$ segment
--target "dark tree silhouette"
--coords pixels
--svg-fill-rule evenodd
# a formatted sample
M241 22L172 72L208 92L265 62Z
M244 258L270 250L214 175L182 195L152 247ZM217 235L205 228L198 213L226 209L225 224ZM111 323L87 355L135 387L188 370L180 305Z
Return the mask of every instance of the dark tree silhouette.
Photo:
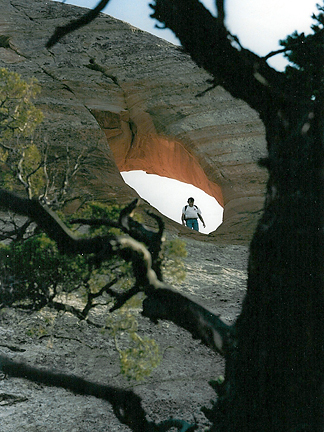
M69 253L95 253L102 259L111 254L118 254L126 260L133 262L137 288L146 292L143 314L153 320L168 319L183 327L216 351L225 356L226 364L224 383L213 385L219 396L213 407L204 411L212 424L209 431L236 432L323 432L323 345L324 307L323 284L323 210L324 206L323 161L324 150L323 39L323 8L318 7L320 12L309 36L295 34L282 43L283 51L294 64L282 74L269 67L266 61L274 52L263 58L241 47L237 39L226 30L224 0L216 0L219 13L215 19L197 0L154 0L152 16L174 32L194 61L212 75L214 84L223 86L231 95L244 101L258 112L266 130L268 157L260 162L269 172L264 210L250 246L247 292L240 316L232 327L227 326L217 317L164 284L152 267L151 254L135 240L112 237L79 240L73 237L56 217L34 201L25 202L3 191L0 195L1 206L28 215L57 242L62 251ZM195 425L176 421L157 425L140 420L130 408L127 420L120 418L135 431L164 431L175 427L183 431L195 430ZM6 359L2 359L4 371L15 374L19 367ZM63 385L51 379L41 381L54 385ZM30 374L29 379L40 379Z
M266 130L268 157L261 163L270 171L264 211L253 238L250 250L247 293L241 313L235 325L236 337L235 347L226 358L226 375L217 404L209 413L213 431L323 431L323 317L324 309L323 286L323 120L323 65L323 7L316 19L319 24L312 26L313 34L306 38L296 34L282 43L287 56L296 64L284 73L279 73L267 65L266 60L243 48L237 49L232 43L235 39L225 28L223 0L217 1L219 17L215 18L196 0L155 0L153 17L172 29L194 61L213 75L215 83L221 85L235 97L242 99L258 112Z
M108 4L109 0L101 0L94 9L92 9L87 13L80 18L73 21L64 26L57 27L54 33L51 37L46 44L47 49L53 46L58 42L66 35L88 24L95 19L104 8Z

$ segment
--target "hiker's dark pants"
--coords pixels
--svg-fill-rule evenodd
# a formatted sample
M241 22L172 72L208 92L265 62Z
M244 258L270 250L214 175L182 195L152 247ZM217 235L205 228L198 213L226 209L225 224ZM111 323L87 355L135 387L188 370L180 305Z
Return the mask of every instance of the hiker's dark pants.
M199 231L198 222L198 220L196 219L186 219L186 223L187 227L188 227L197 231Z

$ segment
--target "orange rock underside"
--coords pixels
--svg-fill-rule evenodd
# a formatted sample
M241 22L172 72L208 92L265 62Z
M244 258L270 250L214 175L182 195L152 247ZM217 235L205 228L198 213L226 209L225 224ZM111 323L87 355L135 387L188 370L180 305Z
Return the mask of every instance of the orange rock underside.
M120 171L144 170L148 173L170 178L186 183L191 184L201 189L218 201L220 205L224 206L221 188L209 180L197 160L178 142L152 134L143 135L137 133L130 145L124 141L115 140L110 145L114 155L116 163Z
M131 110L132 118L130 118L129 112L119 113L105 112L93 109L92 113L95 117L106 135L109 146L113 153L115 161L120 172L136 170L142 170L148 173L170 178L186 183L191 184L201 189L218 201L220 205L224 206L223 198L221 188L215 183L209 180L206 175L200 164L193 155L192 156L179 141L164 137L157 133L151 118L145 113L135 110Z

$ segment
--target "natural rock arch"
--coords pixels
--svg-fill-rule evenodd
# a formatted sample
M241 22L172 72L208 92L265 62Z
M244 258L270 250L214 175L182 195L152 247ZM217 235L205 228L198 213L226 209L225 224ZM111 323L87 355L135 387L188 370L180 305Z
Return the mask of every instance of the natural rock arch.
M0 66L20 73L24 79L35 75L43 89L37 103L43 110L45 117L43 129L46 139L57 154L68 146L77 152L84 148L92 150L87 164L78 177L80 192L100 201L117 201L124 203L133 198L135 192L125 184L120 174L120 169L140 168L190 182L215 197L224 207L224 222L215 233L218 239L224 238L232 242L249 242L262 208L267 173L256 164L265 154L264 128L256 113L243 102L235 99L220 87L208 92L202 97L196 97L207 89L210 76L200 68L178 47L106 15L102 15L87 27L64 38L50 50L42 48L55 27L83 14L85 9L54 2L47 3L29 0L16 7L14 2L1 4L1 12L5 25L3 31L8 43L1 48ZM145 150L145 160L141 157Z
M115 161L120 171L144 170L148 173L170 178L186 183L194 185L216 199L221 206L225 204L220 186L208 179L202 167L193 155L186 149L184 145L175 139L159 136L156 131L152 120L147 114L142 116L142 123L136 124L129 119L128 112L123 113L120 115L92 110L92 113L105 133L111 149L114 155Z

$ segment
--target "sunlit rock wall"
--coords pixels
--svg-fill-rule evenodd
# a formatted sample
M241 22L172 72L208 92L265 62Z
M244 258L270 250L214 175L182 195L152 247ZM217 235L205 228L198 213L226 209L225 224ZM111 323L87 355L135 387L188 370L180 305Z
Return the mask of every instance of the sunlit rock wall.
M125 203L137 194L123 182L119 170L140 169L193 184L216 198L224 207L224 224L212 235L230 241L247 241L251 236L262 205L266 178L265 172L257 166L257 160L265 154L264 130L256 114L245 103L234 99L220 87L198 97L208 86L209 75L195 65L180 48L122 22L103 14L93 23L66 37L50 50L45 49L45 43L55 28L84 13L85 9L44 0L13 0L0 3L0 36L9 36L9 44L0 47L0 65L21 74L24 78L36 76L42 91L36 103L44 110L45 120L38 139L46 140L53 152L64 154L67 148L77 155L87 155L78 176L79 193L90 199ZM184 197L179 197L179 207Z

